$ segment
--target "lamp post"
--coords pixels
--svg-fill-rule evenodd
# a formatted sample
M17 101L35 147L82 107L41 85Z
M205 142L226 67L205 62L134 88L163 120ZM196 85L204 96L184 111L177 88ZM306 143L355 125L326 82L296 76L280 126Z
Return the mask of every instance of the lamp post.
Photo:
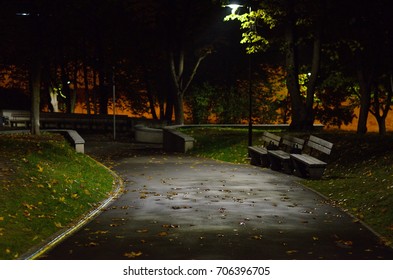
M252 146L253 141L252 132L253 128L252 115L252 108L253 104L252 99L252 66L251 55L249 55L248 60L248 88L249 106L248 110L249 115L248 124L248 146ZM246 6L240 3L243 1L237 1L233 0L235 1L229 1L227 5L223 6L231 9L231 14L235 14L239 8L244 7L248 8L250 14L251 12L251 6ZM251 29L254 27L252 26L249 28Z

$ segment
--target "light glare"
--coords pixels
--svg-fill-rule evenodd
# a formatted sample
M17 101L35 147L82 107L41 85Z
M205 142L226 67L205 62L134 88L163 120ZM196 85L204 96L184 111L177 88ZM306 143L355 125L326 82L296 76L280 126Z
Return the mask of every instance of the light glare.
M230 4L226 6L230 8L231 8L231 13L234 14L235 14L237 10L241 7L243 7L242 5L238 4Z

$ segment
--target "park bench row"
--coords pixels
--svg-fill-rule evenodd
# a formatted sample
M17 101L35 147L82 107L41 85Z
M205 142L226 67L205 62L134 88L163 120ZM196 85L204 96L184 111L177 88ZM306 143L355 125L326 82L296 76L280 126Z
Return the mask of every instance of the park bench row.
M262 138L263 143L262 146L251 146L247 148L251 159L251 164L264 167L269 167L273 170L282 171L288 174L294 174L300 177L315 179L321 178L327 165L325 158L330 154L334 144L311 134L307 140L306 140L289 135L279 136L269 132L264 132Z

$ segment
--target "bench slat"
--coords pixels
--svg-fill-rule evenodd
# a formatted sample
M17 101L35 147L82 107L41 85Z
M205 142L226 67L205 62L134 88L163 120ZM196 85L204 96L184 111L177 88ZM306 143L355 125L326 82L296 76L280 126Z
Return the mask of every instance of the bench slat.
M309 155L305 154L291 154L290 157L307 165L308 166L322 167L327 165L327 163L320 160Z
M265 145L271 142L275 144L274 145L278 146L280 144L281 138L281 137L272 133L268 132L264 132L262 136L262 139L265 143Z
M323 139L311 135L306 145L312 148L322 152L328 155L330 155L333 145L333 144Z
M260 154L267 154L267 149L265 147L251 146L247 148L250 150L248 151L252 151Z
M302 150L305 142L305 140L303 139L291 136L286 135L282 137L284 138L283 139L282 143L290 148L293 148L296 144L297 148L298 148Z
M267 150L268 154L278 158L281 160L286 160L290 159L290 154L284 151L280 150Z

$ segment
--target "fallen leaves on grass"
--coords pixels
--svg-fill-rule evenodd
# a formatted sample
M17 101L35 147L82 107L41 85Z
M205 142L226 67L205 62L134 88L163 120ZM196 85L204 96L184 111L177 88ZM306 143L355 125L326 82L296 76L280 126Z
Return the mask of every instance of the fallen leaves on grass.
M44 168L39 164L37 164L37 166L38 172L42 173L44 170Z
M55 226L58 228L62 228L63 227L61 223L59 222L54 222Z

